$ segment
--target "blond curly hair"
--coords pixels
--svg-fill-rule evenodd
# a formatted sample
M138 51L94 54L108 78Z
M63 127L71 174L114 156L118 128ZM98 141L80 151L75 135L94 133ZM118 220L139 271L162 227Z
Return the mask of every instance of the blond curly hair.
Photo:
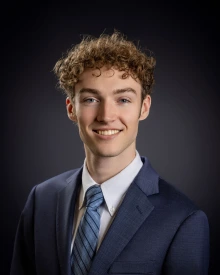
M91 68L99 69L105 66L108 68L113 68L124 72L122 77L126 79L129 75L135 79L140 81L142 88L142 100L148 95L150 95L152 91L152 87L154 83L154 71L156 63L155 59L150 51L148 55L137 47L132 41L128 41L124 35L118 31L114 31L112 35L102 34L97 38L87 35L83 37L82 41L67 52L66 56L62 57L54 66L53 70L58 79L58 86L64 91L66 95L74 99L75 93L75 85L78 81L80 76L86 69Z

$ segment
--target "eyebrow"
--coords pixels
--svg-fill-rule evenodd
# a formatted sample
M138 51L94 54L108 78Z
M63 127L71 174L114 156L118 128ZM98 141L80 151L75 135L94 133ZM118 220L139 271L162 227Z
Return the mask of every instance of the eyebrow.
M82 88L81 90L80 88L79 95L80 95L84 93L90 93L95 95L99 95L101 93L100 91L96 89L86 88ZM136 95L137 95L136 91L132 88L128 87L129 88L118 89L114 90L113 93L114 94L121 94L126 92L130 92Z

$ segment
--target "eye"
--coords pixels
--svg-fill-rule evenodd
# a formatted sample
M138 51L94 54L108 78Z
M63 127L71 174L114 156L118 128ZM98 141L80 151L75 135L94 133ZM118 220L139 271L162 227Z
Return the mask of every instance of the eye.
M87 98L82 101L89 104L92 103L96 103L99 101L97 99L93 98Z
M119 101L123 103L130 103L131 101L125 98L121 98Z

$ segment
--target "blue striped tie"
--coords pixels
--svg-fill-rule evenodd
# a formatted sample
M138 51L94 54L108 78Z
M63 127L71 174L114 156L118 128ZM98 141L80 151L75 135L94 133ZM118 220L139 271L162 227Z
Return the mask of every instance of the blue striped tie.
M71 259L72 275L87 275L89 271L93 258L94 258L97 246L100 224L100 218L99 207L103 202L103 196L102 192L101 187L97 185L92 185L86 192L86 210L80 222L76 235L72 251Z

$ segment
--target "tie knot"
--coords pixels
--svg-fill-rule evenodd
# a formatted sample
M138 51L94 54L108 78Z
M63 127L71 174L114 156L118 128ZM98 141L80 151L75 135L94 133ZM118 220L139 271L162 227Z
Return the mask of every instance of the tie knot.
M87 189L86 194L86 207L89 207L94 209L94 210L96 209L102 204L103 200L104 200L102 191L100 186L98 185L94 185Z

